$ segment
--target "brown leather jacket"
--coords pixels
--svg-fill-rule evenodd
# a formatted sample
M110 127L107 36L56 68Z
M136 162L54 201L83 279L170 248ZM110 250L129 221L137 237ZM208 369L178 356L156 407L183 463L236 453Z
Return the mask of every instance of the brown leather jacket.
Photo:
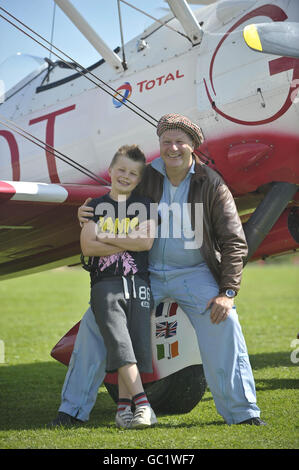
M195 168L195 173L191 175L188 197L188 202L192 204L197 203L203 203L203 241L200 249L201 254L219 285L219 293L229 288L238 292L241 281L244 259L248 252L246 240L242 226L232 194L219 174L207 166L203 164L194 156L196 161ZM150 197L156 202L160 201L163 191L163 182L164 176L149 164L145 170L142 180L138 188L138 192L145 196ZM192 229L196 232L194 210L191 209L191 219Z

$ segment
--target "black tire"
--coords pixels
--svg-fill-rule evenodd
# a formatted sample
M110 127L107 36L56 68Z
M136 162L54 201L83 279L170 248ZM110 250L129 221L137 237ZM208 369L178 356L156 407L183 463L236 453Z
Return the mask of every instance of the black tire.
M194 365L185 368L160 380L143 385L151 405L156 413L164 413L168 414L177 413L188 413L197 405L204 395L206 388L206 382L202 365ZM117 402L118 396L118 386L114 384L105 383L106 389L114 401Z

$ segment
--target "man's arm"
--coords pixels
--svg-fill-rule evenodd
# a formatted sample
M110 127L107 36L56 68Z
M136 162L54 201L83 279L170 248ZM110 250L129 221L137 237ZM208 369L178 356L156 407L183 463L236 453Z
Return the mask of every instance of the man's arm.
M219 288L221 293L227 289L232 289L238 292L241 283L244 260L248 252L247 244L241 221L239 217L235 202L231 193L225 184L220 184L217 191L212 212L212 217L213 229L219 248L221 255L221 262L220 269L221 275Z
M225 320L234 304L234 298L228 298L223 291L230 288L238 292L241 281L243 266L243 261L247 253L247 245L242 226L233 197L225 184L220 184L217 190L217 196L214 203L212 220L214 232L221 252L221 277L219 287L220 293L208 302L207 307L211 305L211 322L217 324Z

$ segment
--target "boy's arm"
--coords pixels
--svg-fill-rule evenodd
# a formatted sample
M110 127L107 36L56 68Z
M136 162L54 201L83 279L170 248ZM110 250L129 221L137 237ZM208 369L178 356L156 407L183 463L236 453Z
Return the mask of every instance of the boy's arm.
M127 250L132 251L149 251L153 245L155 234L155 220L148 220L138 225L140 226L132 231L132 232L125 236L119 235L113 235L113 236L103 233L98 236L98 240L105 240L105 244L106 243L119 248L119 251Z
M120 252L124 250L119 247L97 239L96 232L96 223L90 219L88 222L84 223L83 227L81 231L80 239L81 249L84 256L106 256Z

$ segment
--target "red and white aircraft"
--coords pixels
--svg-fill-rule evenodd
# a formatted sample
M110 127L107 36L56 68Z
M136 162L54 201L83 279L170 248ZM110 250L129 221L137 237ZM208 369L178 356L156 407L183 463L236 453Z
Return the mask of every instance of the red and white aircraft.
M68 59L62 59L59 49L56 61L36 60L34 70L3 94L0 109L0 229L0 275L3 279L64 265L78 264L80 251L77 209L87 197L97 197L109 189L108 165L117 148L125 143L138 143L151 161L160 154L155 128L161 114L176 112L187 116L203 128L205 143L195 151L203 161L221 174L233 193L248 241L250 261L299 249L299 191L299 5L297 0L229 0L188 2L206 4L193 12L185 0L167 0L171 12L123 47L113 52L67 0L54 0L104 58L86 69ZM204 385L194 384L193 369L201 364L199 354L186 341L181 331L191 331L183 312L174 304L165 304L153 322L153 341L155 348L155 375L144 380L153 384L152 393L159 395L161 387L169 390L182 378L184 398L191 385L190 402L183 411L189 411L202 396ZM67 364L77 330L78 324L59 344L52 355ZM20 26L20 22L1 7L0 17ZM162 330L164 348L157 348L156 321ZM176 334L167 337L170 327ZM155 380L164 377L158 384Z

